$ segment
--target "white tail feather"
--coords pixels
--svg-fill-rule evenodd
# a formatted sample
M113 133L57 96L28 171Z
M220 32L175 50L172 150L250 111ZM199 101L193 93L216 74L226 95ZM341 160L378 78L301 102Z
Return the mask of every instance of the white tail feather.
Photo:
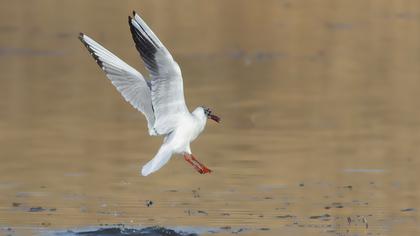
M168 162L171 157L173 153L174 152L165 145L162 145L159 150L155 157L151 160L145 165L143 167L141 171L142 176L146 176L158 170L164 165Z

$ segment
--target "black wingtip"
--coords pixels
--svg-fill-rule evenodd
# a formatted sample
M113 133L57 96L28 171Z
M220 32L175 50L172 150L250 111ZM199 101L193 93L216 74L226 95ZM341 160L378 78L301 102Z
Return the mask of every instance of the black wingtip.
M135 10L132 11L133 17L137 14Z
M103 63L92 49L89 44L86 43L84 39L85 34L81 32L80 32L78 37L79 39L87 49L91 55L94 59L95 61L99 66L99 67L103 68Z

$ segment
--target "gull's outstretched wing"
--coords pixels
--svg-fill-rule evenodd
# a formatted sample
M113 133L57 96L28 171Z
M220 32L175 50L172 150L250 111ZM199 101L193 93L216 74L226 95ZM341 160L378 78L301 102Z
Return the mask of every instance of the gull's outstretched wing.
M151 91L152 101L155 117L155 122L154 127L158 134L166 134L171 132L176 126L180 116L185 115L188 111L185 102L183 90L183 82L180 68L174 60L169 52L142 19L133 11L133 17L129 17L129 25L135 45L141 56L151 76Z
M152 135L157 135L153 127L155 120L152 104L151 93L150 89L151 85L149 81L146 81L140 73L113 54L98 43L86 35L80 32L79 38L86 47L97 63L106 74L108 78L117 89L121 93L125 100L138 110L144 114L148 122L149 134Z

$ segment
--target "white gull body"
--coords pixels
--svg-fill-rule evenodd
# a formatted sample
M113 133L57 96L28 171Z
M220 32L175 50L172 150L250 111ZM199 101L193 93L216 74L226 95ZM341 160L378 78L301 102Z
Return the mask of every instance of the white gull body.
M181 70L168 51L139 15L133 12L133 17L129 17L130 30L137 49L150 75L150 80L144 78L141 74L91 38L81 33L79 38L89 51L108 78L126 100L134 107L145 115L148 125L149 134L153 136L164 135L164 141L154 158L144 165L141 171L142 176L146 176L158 170L167 163L173 154L189 155L196 161L191 152L190 144L204 130L208 117L218 122L220 118L211 114L210 110L200 106L190 113L185 103ZM185 157L201 174L201 166L207 169L207 173L211 172L198 161L198 167Z

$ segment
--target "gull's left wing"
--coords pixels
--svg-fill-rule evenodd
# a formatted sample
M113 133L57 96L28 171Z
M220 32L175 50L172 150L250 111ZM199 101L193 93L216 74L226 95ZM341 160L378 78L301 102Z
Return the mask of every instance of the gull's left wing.
M150 74L151 80L151 95L155 118L154 128L158 134L169 134L176 126L180 116L185 115L188 111L185 102L183 88L183 82L180 68L174 60L169 52L147 25L134 11L133 16L128 18L131 33L136 47Z

